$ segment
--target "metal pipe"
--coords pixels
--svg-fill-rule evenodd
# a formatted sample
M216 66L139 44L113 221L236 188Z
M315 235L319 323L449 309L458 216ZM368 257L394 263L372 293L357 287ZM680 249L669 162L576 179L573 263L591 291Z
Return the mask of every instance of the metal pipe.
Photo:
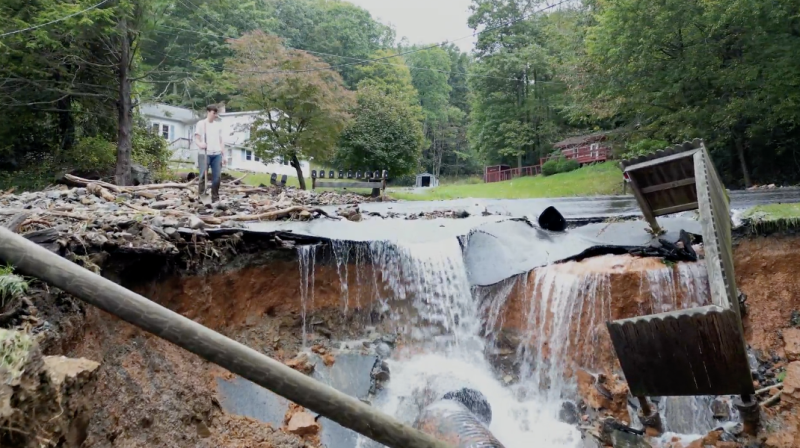
M71 262L0 226L0 258L13 265L23 274L38 278L71 294L80 299L197 355L354 431L391 448L447 448L451 446L406 425L358 400L304 375L261 353L230 339Z

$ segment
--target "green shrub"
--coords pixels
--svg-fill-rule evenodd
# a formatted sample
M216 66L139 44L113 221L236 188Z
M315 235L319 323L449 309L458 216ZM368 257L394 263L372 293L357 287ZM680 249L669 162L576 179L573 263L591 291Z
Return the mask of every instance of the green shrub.
M98 136L92 137L85 137L79 140L64 156L64 166L72 170L85 172L89 171L98 172L108 172L113 170L116 160L116 144Z
M154 176L157 178L168 171L168 166L171 156L167 141L159 135L151 132L147 129L143 127L135 127L132 140L132 158L135 163L138 163L150 169Z
M558 173L564 173L576 170L580 168L580 164L576 160L572 159L568 159L564 158L565 159L559 159L558 164Z
M553 175L559 173L560 166L559 159L550 159L543 164L541 168L542 173L544 176L548 176Z

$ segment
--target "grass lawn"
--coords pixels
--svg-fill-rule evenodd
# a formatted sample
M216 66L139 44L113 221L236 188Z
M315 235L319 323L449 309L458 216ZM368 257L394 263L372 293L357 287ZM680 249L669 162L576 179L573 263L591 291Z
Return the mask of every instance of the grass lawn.
M443 185L418 193L400 190L394 190L389 193L393 198L416 201L467 198L487 198L506 199L604 195L622 194L623 185L622 174L616 163L607 162L602 164L587 166L571 172L547 176L524 177L502 182L490 183L472 183Z
M757 228L768 230L778 230L790 228L797 228L800 224L800 203L793 203L789 204L772 204L756 206L744 212L743 218L749 220L751 224Z

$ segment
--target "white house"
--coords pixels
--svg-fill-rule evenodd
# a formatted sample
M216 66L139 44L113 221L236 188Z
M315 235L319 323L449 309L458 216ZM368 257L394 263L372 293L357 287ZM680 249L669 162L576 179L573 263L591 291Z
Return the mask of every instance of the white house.
M140 108L141 113L147 121L153 132L159 134L169 142L169 146L173 152L175 160L196 160L196 146L191 144L196 122L200 119L199 115L188 109L162 104L143 104Z
M250 136L250 127L258 113L254 111L236 112L227 112L222 105L219 110L219 119L223 126L223 134L225 142L228 168L235 170L262 173L275 173L279 175L296 176L296 170L289 164L288 160L275 159L266 163L254 154L247 144ZM141 107L141 111L154 131L159 133L168 140L173 153L173 160L197 163L198 148L193 140L195 125L200 119L205 119L204 113L202 117L188 109L160 104L146 104ZM305 176L310 173L310 161L301 161L301 167Z

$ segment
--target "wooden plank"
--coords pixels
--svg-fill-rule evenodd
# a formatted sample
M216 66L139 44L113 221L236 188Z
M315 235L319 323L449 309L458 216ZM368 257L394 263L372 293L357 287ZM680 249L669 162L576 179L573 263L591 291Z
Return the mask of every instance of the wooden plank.
M744 345L736 341L741 341L736 314L731 310L711 305L698 308L616 321L607 323L610 336L631 392L635 396L674 396L752 394L754 390Z
M629 175L630 183L632 191L637 200L644 217L650 225L653 231L657 232L660 231L660 227L657 222L652 212L651 206L640 190L634 175Z
M407 425L359 400L309 377L260 352L222 335L46 250L0 226L0 258L14 265L21 273L35 277L67 292L78 298L197 355L327 418L385 445L394 448L446 448L451 446Z
M633 171L648 167L665 163L669 162L694 155L698 150L694 149L695 150L687 151L671 155L665 157L660 159L654 159L628 166L625 170L627 172Z
M337 182L319 181L315 181L315 188L378 188L382 188L383 184L382 182Z
M686 203L660 209L652 211L655 216L661 216L685 211L694 210L698 209L698 202L692 202L690 203Z

